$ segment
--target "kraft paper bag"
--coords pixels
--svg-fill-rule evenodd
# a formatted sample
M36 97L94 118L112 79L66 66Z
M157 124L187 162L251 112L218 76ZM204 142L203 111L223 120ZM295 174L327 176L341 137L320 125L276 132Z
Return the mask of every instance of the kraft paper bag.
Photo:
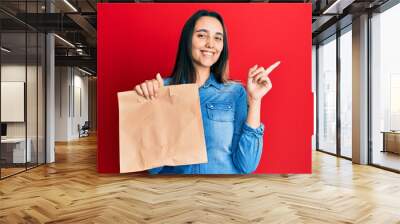
M205 163L207 162L207 155L202 121L198 88L197 84L183 84L160 87L157 98L150 101L139 95L134 91L118 92L119 114L119 134L120 168L121 173L141 171L161 166L172 166Z

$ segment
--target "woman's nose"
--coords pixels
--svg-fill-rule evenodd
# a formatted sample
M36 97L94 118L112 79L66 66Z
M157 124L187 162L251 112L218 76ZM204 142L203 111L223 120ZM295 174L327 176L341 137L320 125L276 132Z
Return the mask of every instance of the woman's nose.
M206 47L211 48L214 46L214 42L212 38L207 38Z

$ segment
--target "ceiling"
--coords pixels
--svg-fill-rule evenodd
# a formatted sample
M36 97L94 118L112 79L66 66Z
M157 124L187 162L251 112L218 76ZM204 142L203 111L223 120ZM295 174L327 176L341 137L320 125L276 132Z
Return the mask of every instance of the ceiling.
M2 46L13 50L5 55L2 51L2 60L16 62L23 60L26 56L28 60L37 56L36 51L40 50L44 47L42 43L37 43L37 37L38 33L49 32L53 32L58 35L55 39L56 66L61 65L78 66L96 74L96 52L97 38L96 27L97 13L96 0L70 0L66 1L62 0L0 0L0 17L2 36L1 35ZM25 39L25 31L29 32ZM62 39L66 40L72 44L68 44Z
M47 5L45 0L0 0L0 18L2 34L2 45L13 49L15 54L26 54L25 50L25 41L24 34L26 29L30 32L55 32L60 38L55 38L56 50L56 65L80 66L92 71L96 72L97 42L97 36L96 32L97 26L97 2L130 2L134 3L141 2L200 2L197 0L177 0L173 1L161 0L102 0L98 1L94 0L47 0ZM313 16L311 21L313 26L313 42L317 42L321 39L329 35L336 30L335 24L340 20L345 22L341 22L341 27L346 25L346 17L351 24L351 17L360 13L378 7L389 0L279 0L253 0L251 1L236 1L239 2L258 2L281 3L312 3ZM28 40L28 47L26 51L34 53L37 45L37 42L30 40L34 37L32 35ZM232 2L232 0L221 0L218 2ZM211 0L201 1L202 2L216 2ZM67 43L61 39L63 39L70 43Z

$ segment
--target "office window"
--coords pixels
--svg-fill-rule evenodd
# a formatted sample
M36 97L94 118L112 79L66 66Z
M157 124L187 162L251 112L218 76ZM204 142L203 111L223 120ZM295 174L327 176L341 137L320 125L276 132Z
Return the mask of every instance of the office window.
M336 153L336 83L336 37L333 36L318 46L318 53L318 91L318 149L321 150L332 153Z
M400 65L399 61L400 43L399 20L400 22L400 3L382 13L373 15L371 19L371 30L372 34L371 39L372 43L371 56L371 64L372 68L371 77L371 110L372 157L372 163L378 165L393 169L400 170L400 76Z
M351 26L342 31L340 38L340 123L340 141L341 145L340 149L341 155L350 158L352 157L352 37Z
M312 47L312 86L313 98L314 114L313 112L314 117L313 119L314 131L312 137L312 150L316 150L316 133L317 129L316 127L317 123L316 102L317 99L316 94L316 82L317 84L316 75L316 70L317 66L316 59L317 61L316 51L316 47L314 44Z

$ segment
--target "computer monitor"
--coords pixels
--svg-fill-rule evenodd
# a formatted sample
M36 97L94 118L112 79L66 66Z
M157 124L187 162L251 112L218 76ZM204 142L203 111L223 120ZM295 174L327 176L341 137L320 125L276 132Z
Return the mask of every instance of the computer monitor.
M3 137L7 136L7 124L5 123L1 123L1 135L2 137L5 136Z

